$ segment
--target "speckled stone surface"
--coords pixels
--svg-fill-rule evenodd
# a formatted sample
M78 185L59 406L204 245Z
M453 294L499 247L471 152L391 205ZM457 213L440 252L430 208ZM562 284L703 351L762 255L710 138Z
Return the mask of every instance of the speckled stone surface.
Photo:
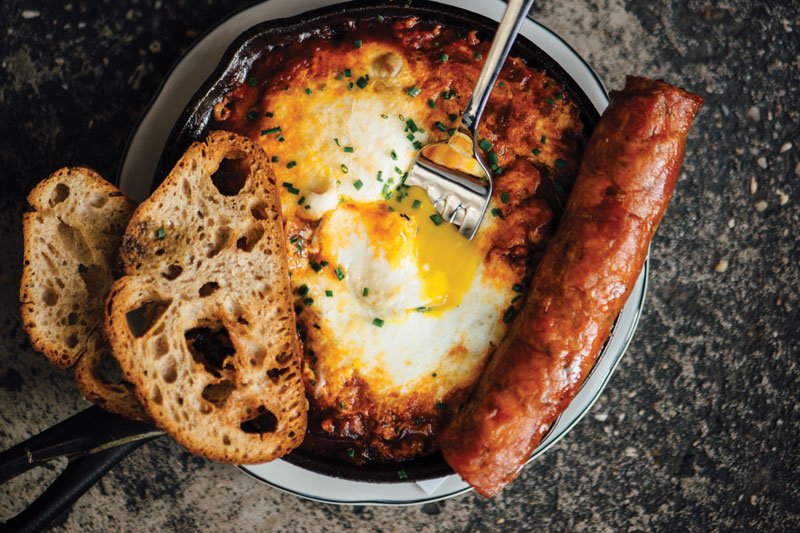
M111 472L80 501L58 527L68 531L245 530L305 531L338 530L428 531L726 529L798 530L800 526L800 367L800 127L800 3L709 0L627 3L622 0L541 0L533 16L555 30L587 58L610 88L620 87L627 72L663 78L702 94L708 101L692 130L677 194L653 243L650 288L644 313L632 345L602 397L588 417L503 493L489 502L471 494L448 501L409 508L338 507L304 501L267 488L230 467L195 458L164 438L139 450ZM21 260L21 215L29 188L60 166L85 162L111 178L134 125L172 64L197 36L239 5L235 2L63 2L6 0L0 12L0 170L0 447L5 448L86 407L68 375L32 351L20 326L16 302ZM34 498L38 485L57 471L43 469L0 487L0 518L9 518Z

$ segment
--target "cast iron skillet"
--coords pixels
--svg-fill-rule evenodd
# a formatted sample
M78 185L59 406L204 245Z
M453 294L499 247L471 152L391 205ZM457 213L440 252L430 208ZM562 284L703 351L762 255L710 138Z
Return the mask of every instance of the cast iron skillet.
M360 0L308 12L294 17L261 23L243 33L229 47L215 70L186 106L172 130L158 164L152 189L158 185L190 144L205 137L214 105L231 89L245 81L247 70L268 49L326 32L334 35L344 32L352 21L375 19L379 14L388 18L416 16L422 20L436 21L453 28L477 31L483 37L492 36L497 23L482 16L457 8L422 0L407 0L374 2ZM63 513L106 472L139 446L161 436L163 432L147 424L128 420L94 406L56 425L0 454L0 483L54 459L66 457L71 460L65 471L24 511L4 524L4 529L19 531L35 531L48 526ZM552 58L520 34L511 53L536 68L541 68L563 85L580 110L586 136L590 135L599 118L594 106L574 80ZM399 482L396 464L376 464L360 466L295 450L283 460L323 475L368 482ZM401 464L407 475L403 482L437 478L453 473L439 453Z

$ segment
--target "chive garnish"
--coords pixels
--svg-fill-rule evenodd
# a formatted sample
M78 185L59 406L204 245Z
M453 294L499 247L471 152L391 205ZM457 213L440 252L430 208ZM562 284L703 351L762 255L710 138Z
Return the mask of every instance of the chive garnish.
M257 117L258 119L258 112L254 110L249 110L246 115L247 119L251 121L256 120Z
M304 305L307 306L311 306L314 302L315 301L311 298L305 298L303 301Z
M474 54L474 58L477 60L481 59L482 57L482 53L480 52L475 52Z
M368 84L368 80L366 77L362 76L361 77L360 76L356 82L357 86L362 89L366 88L367 84Z
M272 156L271 160L274 164L275 163L279 162L279 156L275 155L276 156Z
M265 115L265 117L269 118L273 118L274 117L274 113L272 112L266 112Z
M437 213L435 214L434 214L429 217L433 223L437 226L441 225L444 221L442 217Z
M441 97L444 99L448 100L454 98L456 95L455 91L449 90L448 90L441 93Z
M419 129L418 127L413 120L413 119L410 118L406 120L406 125L407 129L413 133L418 131Z
M421 142L416 140L412 143L413 148L417 150L420 150L422 147L423 146Z
M418 209L421 205L421 201L417 199L414 199L412 203L412 209Z
M503 318L504 323L508 324L514 317L516 313L516 309L513 307L509 307L505 312Z
M300 194L300 190L296 188L292 187L288 187L287 190L290 193L295 195L299 195Z
M314 271L318 273L321 270L322 266L318 263L312 260L312 261L309 262L309 264Z
M562 100L563 98L563 93L559 93L561 92L555 94L555 99L558 100Z
M305 197L303 196L297 201L298 205L303 205L305 201Z
M362 188L363 184L363 182L359 179L352 183L356 190L360 190Z
M353 82L349 82L347 86L347 90L352 90L354 86L354 84Z
M266 135L274 133L278 133L281 132L281 126L276 126L278 127L274 127L263 130L261 132L262 135Z
M433 99L429 99L427 102L428 106L432 109L435 109L436 105L434 100Z
M291 161L287 163L286 167L289 169L290 169L297 165L297 162L295 161Z
M344 69L344 74L346 77L350 77L352 76L352 72L351 69L347 68L348 69Z
M456 130L456 128L451 128L447 130L448 136L451 136L455 134Z
M378 15L376 18L376 19L378 22L383 23L385 21L385 17L381 15Z
M277 139L280 142L284 142L285 138L282 136L278 136Z
M355 40L354 43L354 47L358 49L359 47L360 49L362 45L362 41L360 40Z
M547 140L547 137L544 135L542 135L540 139L541 144L546 144Z
M535 155L537 156L541 154L541 150L537 148L536 148L532 150L533 155Z
M382 171L379 170L376 177L377 181L381 182L383 181L382 176Z
M325 293L326 297L333 297L333 291L331 290L325 290Z
M479 146L484 152L488 152L492 149L492 145L487 139L483 138L479 140Z
M354 152L354 148L350 146L346 146L342 148L345 153L352 153Z
M441 122L440 121L436 121L434 125L436 128L443 132L447 131L447 127Z
M340 166L341 171L346 174L350 171L349 170L347 166L343 163Z
M497 154L495 151L491 151L487 153L489 165L492 169L493 168L497 167L499 159Z
M501 201L504 203L508 203L510 198L509 199L509 194L507 191L503 191L501 194Z
M385 321L379 318L374 318L372 322L373 325L378 327L382 327L384 325Z
M504 217L501 209L497 208L493 208L491 211L492 216L495 217L500 217L498 218L504 219Z
M560 169L562 169L566 167L567 165L567 161L563 159L556 159L555 162L555 166Z
M336 276L339 281L343 280L345 276L345 274L341 267L337 267L334 271L334 272Z
M306 296L309 292L309 287L305 284L304 284L299 287L297 291L300 296Z
M312 90L311 89L307 87L306 89L305 87L305 91L307 95L308 95L312 94Z
M391 150L390 155L392 159L396 161L398 158L397 154L395 150Z
M547 97L546 99L545 97L545 102L552 105L556 103L555 102L554 99Z
M447 62L449 59L449 58L448 54L442 53L439 58L439 60L443 62Z
M327 261L323 260L322 262L321 260L319 264L323 267L329 266L328 265L329 263Z
M435 405L436 409L441 410L442 410L446 409L446 404L445 404L441 402L437 402Z
M252 87L254 87L258 84L258 80L257 79L254 75L250 75L247 80L247 84Z
M363 297L367 297L369 294L369 288L365 287L364 289L363 287L362 295Z
M156 230L156 238L160 240L164 239L166 234L164 226L160 227Z
M521 293L524 291L523 286L520 284L515 284L511 287L514 292Z
M382 119L387 119L389 118L388 115L384 114L382 114L380 115Z
M355 449L353 448L348 448L346 451L348 457L353 458L355 455Z
M397 471L398 477L399 479L404 480L408 478L406 471L401 469Z
M414 86L412 86L406 91L409 96L414 97L418 96L421 92L421 91L418 87Z

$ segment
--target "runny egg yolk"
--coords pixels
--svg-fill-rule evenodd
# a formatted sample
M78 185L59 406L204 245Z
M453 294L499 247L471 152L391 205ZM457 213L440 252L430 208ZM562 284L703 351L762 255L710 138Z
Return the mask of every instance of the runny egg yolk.
M425 296L431 313L440 314L459 305L472 283L483 258L474 243L461 235L455 226L441 219L424 190L418 187L409 187L407 191L408 195L400 202L392 202L393 207L400 213L409 217L416 221L416 232L413 243L413 247Z

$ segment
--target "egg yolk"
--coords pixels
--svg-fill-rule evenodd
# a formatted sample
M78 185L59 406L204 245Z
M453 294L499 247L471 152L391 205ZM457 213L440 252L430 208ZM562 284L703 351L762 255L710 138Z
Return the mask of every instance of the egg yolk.
M418 187L409 187L407 191L408 195L399 202L392 202L394 210L416 221L417 230L413 243L420 277L422 281L426 299L430 302L428 312L440 314L459 305L474 280L477 270L482 261L481 255L474 243L461 235L456 227L440 217L424 190Z

